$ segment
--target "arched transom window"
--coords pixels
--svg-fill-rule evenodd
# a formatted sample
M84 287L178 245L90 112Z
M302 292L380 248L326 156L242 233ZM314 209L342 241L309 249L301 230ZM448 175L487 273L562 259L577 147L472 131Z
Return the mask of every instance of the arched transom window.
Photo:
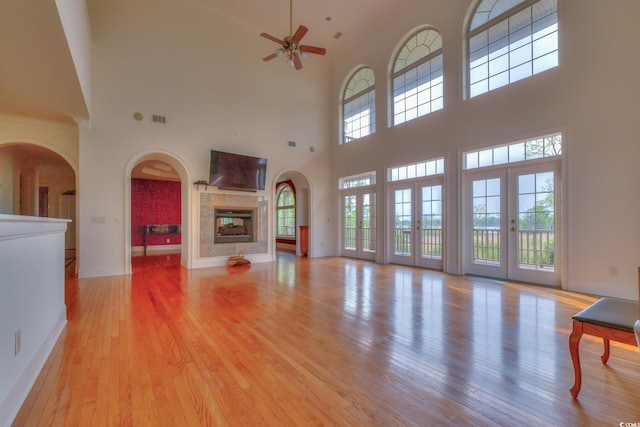
M356 139L375 133L375 78L373 70L368 67L363 67L356 71L348 83L344 93L343 110L343 143L347 143Z
M481 0L470 19L467 37L468 47L468 97L473 97L509 84L554 67L558 66L558 31L557 0Z
M295 238L295 194L291 186L285 183L279 186L277 193L277 225L276 233L277 237Z
M442 38L439 32L433 29L426 29L418 32L409 37L399 52L394 64L392 77L393 81L393 124L397 125L424 115L443 108L443 67Z

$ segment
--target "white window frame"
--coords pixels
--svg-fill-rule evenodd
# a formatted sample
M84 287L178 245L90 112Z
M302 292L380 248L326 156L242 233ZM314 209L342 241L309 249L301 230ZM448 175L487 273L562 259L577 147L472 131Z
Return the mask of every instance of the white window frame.
M296 239L296 211L295 207L296 201L296 194L292 186L286 183L280 186L277 191L276 198L276 237L281 238ZM294 224L292 228L292 234L279 234L281 228L280 223L280 217L277 213L281 210L292 210L293 214L293 220ZM290 191L293 197L293 205L289 205L279 206L280 198L283 192L288 189Z
M345 144L375 133L376 129L375 86L375 75L373 71L370 67L359 67L351 76L346 86L343 94L342 111L342 133L341 144Z
M403 45L394 59L393 71L391 75L391 124L396 126L441 109L444 105L444 82L442 36L435 28L422 28L406 38ZM403 82L402 87L397 83Z
M483 0L476 7L470 17L465 40L466 46L466 79L465 90L467 98L475 97L558 66L559 65L558 12L557 0L523 0L512 6L513 1L501 0L496 1ZM539 12L546 3L551 5L552 11L544 16Z

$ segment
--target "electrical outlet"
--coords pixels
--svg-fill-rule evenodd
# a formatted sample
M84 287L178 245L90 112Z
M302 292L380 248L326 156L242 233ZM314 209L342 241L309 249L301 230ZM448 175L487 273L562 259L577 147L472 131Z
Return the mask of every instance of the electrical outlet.
M19 329L15 332L14 341L14 353L16 357L20 352L21 350L21 330Z

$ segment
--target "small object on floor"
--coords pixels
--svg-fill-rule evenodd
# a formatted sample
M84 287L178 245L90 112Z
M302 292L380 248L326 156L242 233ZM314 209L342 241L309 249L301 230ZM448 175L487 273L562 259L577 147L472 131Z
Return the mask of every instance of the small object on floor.
M245 257L241 255L239 256L232 256L228 258L227 265L230 266L236 266L247 265L251 263L248 259L244 258Z

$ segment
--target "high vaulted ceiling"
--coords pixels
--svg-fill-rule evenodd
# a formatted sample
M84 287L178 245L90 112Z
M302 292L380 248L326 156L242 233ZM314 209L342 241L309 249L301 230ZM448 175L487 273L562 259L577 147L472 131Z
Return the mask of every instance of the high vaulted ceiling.
M33 118L73 123L74 118L79 121L88 119L88 112L76 73L75 68L54 0L3 0L0 4L0 113L21 115Z
M293 32L300 25L304 25L310 29L304 40L308 44L316 45L327 48L328 54L339 51L342 40L357 41L365 34L393 15L393 11L408 4L410 0L292 0L293 6ZM290 0L245 0L241 1L225 0L194 0L215 8L229 15L234 18L252 25L259 29L277 37L283 37L289 35L290 25ZM338 38L334 37L339 33L343 34Z
M85 102L72 58L54 0L2 0L0 7L0 113L21 115L37 119L44 119L70 123L89 120L89 109ZM293 0L293 28L302 24L310 28L304 43L327 48L327 58L340 51L341 42L345 40L356 41L377 22L381 22L395 9L404 5L410 0ZM290 23L289 0L181 0L187 7L197 1L229 16L229 17L256 27L256 43L264 43L266 56L271 48L270 42L257 36L263 31L280 38L288 36ZM342 33L341 37L335 38L337 33ZM91 0L90 2L111 0Z

